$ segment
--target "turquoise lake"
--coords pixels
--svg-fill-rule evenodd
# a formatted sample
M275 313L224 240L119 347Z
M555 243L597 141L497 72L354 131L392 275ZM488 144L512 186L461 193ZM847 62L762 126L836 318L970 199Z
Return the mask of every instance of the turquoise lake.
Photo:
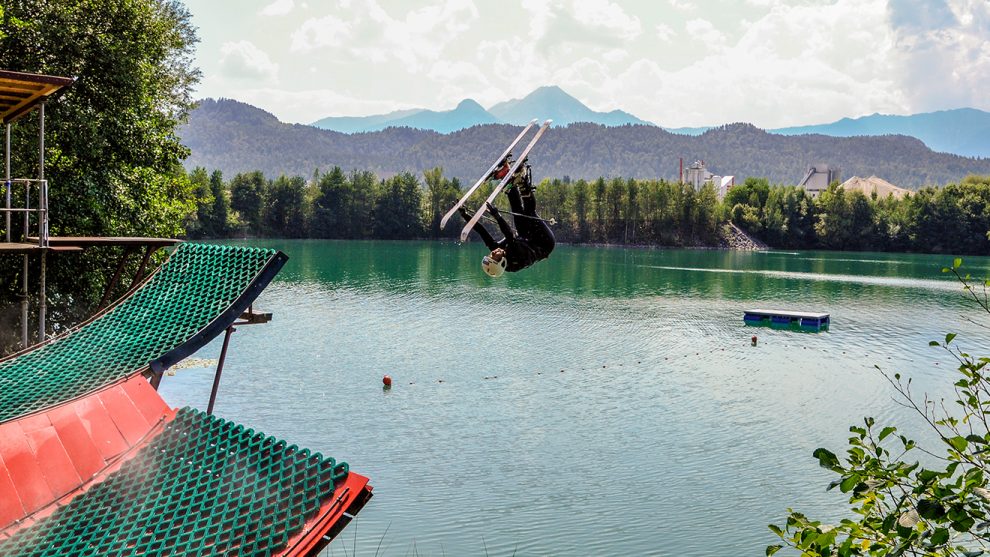
M370 479L376 495L325 554L362 556L445 555L760 555L775 538L766 525L783 519L789 506L823 520L843 516L845 497L824 489L834 476L819 467L811 452L820 445L843 453L849 428L868 414L926 440L921 422L893 400L894 391L874 366L913 377L915 392L949 397L955 369L949 355L927 343L955 331L961 346L986 355L989 317L965 300L960 285L940 270L952 256L818 252L744 252L600 248L559 246L550 259L522 272L491 280L479 270L484 249L479 243L285 241L249 242L283 250L291 259L255 305L275 314L271 324L242 327L233 335L215 413L346 462ZM743 310L761 307L831 313L831 330L815 334L743 325ZM206 408L213 369L192 366L164 379L161 391L170 405ZM990 274L989 258L967 257L966 268L978 277ZM194 357L217 358L221 346L218 339ZM390 391L382 388L385 373L395 380Z

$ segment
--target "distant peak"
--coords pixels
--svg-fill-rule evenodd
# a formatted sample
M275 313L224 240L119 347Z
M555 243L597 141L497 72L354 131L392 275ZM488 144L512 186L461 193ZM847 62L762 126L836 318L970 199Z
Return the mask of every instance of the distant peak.
M532 97L537 96L544 97L563 97L576 100L574 97L556 85L551 85L549 86L542 86L536 89L527 96Z
M468 98L463 100L457 105L456 110L464 110L468 109L473 110L485 110L479 103L472 99Z

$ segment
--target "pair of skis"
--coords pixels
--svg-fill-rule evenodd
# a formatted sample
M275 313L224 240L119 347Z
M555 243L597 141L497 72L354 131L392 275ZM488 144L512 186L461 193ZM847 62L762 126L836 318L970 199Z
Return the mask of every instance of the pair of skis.
M552 121L548 119L541 126L517 159L513 163L509 170L494 189L480 209L476 212L464 227L460 236L461 242L466 241L471 231L477 224L486 212L489 204L494 202L498 195L514 177L517 171L525 162L530 152L546 130L551 125ZM489 180L498 169L502 167L514 148L536 123L538 119L533 119L520 133L490 168L462 197L443 217L440 224L440 229L444 228L449 219L460 209L472 194L484 183Z

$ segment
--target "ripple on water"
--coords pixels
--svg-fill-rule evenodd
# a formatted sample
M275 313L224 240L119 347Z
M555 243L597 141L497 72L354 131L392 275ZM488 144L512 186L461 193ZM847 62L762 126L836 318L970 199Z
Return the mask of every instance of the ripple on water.
M479 276L473 246L406 243L287 242L278 246L290 255L289 264L257 303L275 316L265 327L245 327L234 337L217 406L219 414L349 462L371 478L377 495L343 535L349 554L375 554L380 541L386 555L554 555L757 555L773 539L765 526L793 507L827 519L842 510L842 498L824 490L830 478L809 455L819 445L842 450L849 426L867 415L913 427L874 364L915 377L917 390L945 394L949 362L926 343L952 329L960 333L960 342L986 345L986 330L957 318L964 309L956 286L937 275L938 258L811 253L742 254L561 247L550 260L499 282ZM743 326L742 312L753 305L831 312L832 330L816 334ZM167 379L162 390L171 404L205 404L212 375L192 368ZM383 393L381 375L391 374L395 387ZM198 356L216 357L218 341Z

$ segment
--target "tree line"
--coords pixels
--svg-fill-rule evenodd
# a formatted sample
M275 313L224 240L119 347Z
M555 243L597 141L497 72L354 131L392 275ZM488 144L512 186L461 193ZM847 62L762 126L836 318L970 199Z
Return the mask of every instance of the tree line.
M197 195L197 210L187 219L186 228L189 238L248 236L347 239L396 239L455 238L464 222L458 217L442 231L439 226L442 216L461 196L465 189L457 178L447 178L440 167L426 171L421 178L406 172L382 180L370 171L345 172L339 167L315 173L311 181L299 176L268 179L259 171L238 174L225 183L219 170L211 174L199 166L189 174ZM538 211L551 224L559 241L578 243L643 244L672 246L713 245L718 241L719 206L715 189L710 185L698 191L689 185L658 180L599 179L594 181L545 180L537 186ZM479 187L466 204L469 209L479 208L495 186L491 181ZM498 203L510 215L508 205L502 197Z
M772 185L763 179L747 179L744 184L729 191L722 203L726 216L741 227L774 247L780 248L977 254L990 255L990 176L969 176L960 182L940 187L926 187L902 198L867 195L857 190L847 191L836 182L814 199L801 187Z
M712 184L697 190L689 184L661 180L605 179L592 180L544 179L537 187L538 208L561 242L661 246L719 246L723 241L723 226L730 221L774 248L976 253L990 254L990 177L970 176L958 183L924 189L903 198L868 196L859 191L846 191L836 182L815 199L800 186L772 185L764 178L750 178L733 188L720 201ZM447 178L439 167L424 172L422 177L406 172L382 179L366 169L346 173L338 166L326 172L315 172L311 178L281 176L270 180L260 171L239 174L226 183L220 172L194 168L189 177L196 190L197 209L186 222L189 238L244 236L351 239L412 239L457 237L461 222L459 217L443 231L438 225L442 216L466 190L456 178ZM465 205L473 209L481 206L495 184L486 182Z

